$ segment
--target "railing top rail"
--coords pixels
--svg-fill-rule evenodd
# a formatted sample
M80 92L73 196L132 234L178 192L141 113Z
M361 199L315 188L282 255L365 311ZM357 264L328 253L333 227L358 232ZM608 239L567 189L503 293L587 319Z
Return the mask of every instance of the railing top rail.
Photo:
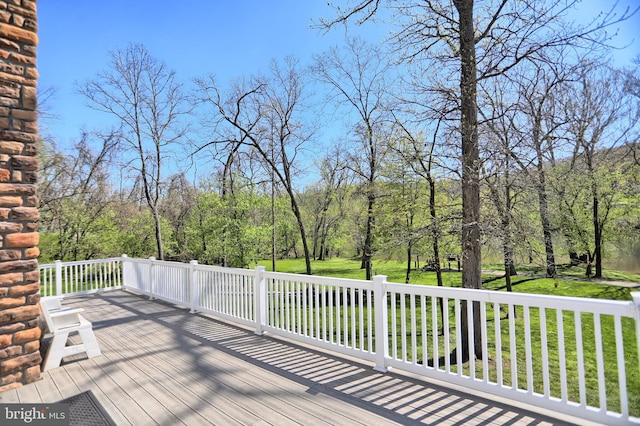
M621 301L605 299L596 299L537 294L500 292L492 290L471 289L395 283L387 282L386 287L387 291L419 295L450 298L492 303L515 304L530 307L545 308L577 311L596 312L602 314L619 315L631 317L635 316L635 306L633 301Z
M76 261L69 261L59 262L64 266L77 266L91 264L99 264L113 262L121 261L123 259L120 257L112 257L114 258L96 259L92 260ZM39 264L39 269L46 269L55 268L56 263L50 263L46 264Z
M314 284L329 285L345 287L353 287L363 289L372 289L374 285L372 281L332 277L309 275L289 273L271 272L265 272L264 274L265 278L284 280L288 280L298 282Z

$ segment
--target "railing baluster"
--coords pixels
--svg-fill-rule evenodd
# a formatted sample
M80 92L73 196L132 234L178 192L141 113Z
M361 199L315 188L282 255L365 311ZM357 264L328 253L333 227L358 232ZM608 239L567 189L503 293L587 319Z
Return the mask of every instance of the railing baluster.
M524 320L525 354L525 363L527 383L527 392L531 395L533 394L534 386L533 373L532 350L531 334L530 315L530 310L528 305L524 305Z
M415 296L413 293L410 295L411 313L411 342L412 352L411 361L413 364L417 364L417 333L416 324L417 322L415 304Z
M574 311L575 327L576 351L577 357L579 388L579 400L580 406L584 408L587 406L586 393L585 377L584 354L583 343L581 312L579 311Z
M604 360L603 348L602 341L601 320L600 314L597 313L593 315L596 353L596 363L598 382L600 411L606 412L607 408L607 401L605 381Z
M500 304L494 301L494 315L495 347L496 347L495 351L496 373L497 377L496 381L499 386L504 386L503 366L502 347L502 340L501 335L502 331L501 322L501 313Z
M489 356L488 343L488 336L487 327L483 326L481 329L482 347L482 365L483 371L482 378L485 383L488 383L489 379L489 365L488 360ZM481 324L486 326L487 322L487 318L486 305L484 302L480 302L480 310Z
M389 313L391 317L391 325L392 345L392 349L391 358L397 358L398 354L397 333L396 318L397 314L397 310L396 293L394 292L390 292L390 306Z
M540 316L541 349L542 362L543 384L543 391L546 398L549 398L551 395L550 389L549 366L549 355L547 325L546 312L546 308L540 308L539 316Z
M617 315L613 316L614 322L614 327L616 339L616 346L617 364L620 400L620 412L625 417L629 415L629 410L627 390L626 368L625 361L625 352L623 342L624 342L622 330L621 317ZM640 348L638 348L639 352ZM639 367L640 369L640 362Z
M557 330L558 340L558 353L560 373L561 396L561 400L566 403L569 400L568 395L567 376L566 365L565 337L564 332L564 317L562 309L556 309Z
M516 308L513 304L508 304L507 307L508 307L509 329L510 340L509 345L510 356L511 372L511 386L513 390L518 390L518 374L516 348L516 339L515 320Z

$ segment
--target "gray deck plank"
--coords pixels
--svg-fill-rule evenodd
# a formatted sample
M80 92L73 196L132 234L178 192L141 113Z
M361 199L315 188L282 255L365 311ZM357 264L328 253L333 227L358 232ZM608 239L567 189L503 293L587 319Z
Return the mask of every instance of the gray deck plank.
M320 424L326 416L326 410L318 407L317 401L312 401L309 397L305 402L299 398L291 398L297 395L303 394L307 387L287 380L274 380L273 374L266 377L258 371L248 370L245 362L232 359L222 358L209 348L198 344L196 353L191 355L197 357L199 366L195 368L180 368L191 364L187 354L192 352L191 346L186 349L184 341L182 350L171 354L169 359L165 359L167 351L157 357L157 362L164 362L166 367L178 369L178 377L183 378L192 383L201 383L206 382L205 377L216 370L220 364L225 366L225 374L216 380L216 385L204 390L206 394L218 395L217 406L222 401L225 412L235 412L233 417L239 419L244 424L262 419L274 424L281 424L302 422ZM238 418L238 405L223 394L244 394L249 400L249 404L245 404L243 411L250 410L255 419ZM152 333L157 336L159 346L163 344L164 340L174 341L167 333ZM290 401L286 410L281 409L282 404L288 404L278 396L286 392L286 398ZM267 388L269 397L261 396L260 401L250 395L263 394ZM136 340L144 338L136 334ZM312 415L315 410L317 415Z
M449 389L405 375L374 372L371 365L269 336L256 336L253 331L199 314L189 314L186 310L125 292L111 292L98 295L65 299L65 304L85 308L85 315L93 324L103 355L92 359L80 356L68 360L60 367L43 374L43 381L0 394L0 402L53 402L91 389L117 424L223 424L281 425L292 424L476 424L564 424L535 413Z

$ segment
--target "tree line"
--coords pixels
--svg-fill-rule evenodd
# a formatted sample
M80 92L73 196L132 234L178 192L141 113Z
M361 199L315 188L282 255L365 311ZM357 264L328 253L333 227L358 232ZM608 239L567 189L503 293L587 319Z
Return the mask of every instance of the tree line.
M416 261L429 262L439 275L444 256L462 259L464 287L480 288L481 252L500 257L508 278L520 263L542 263L548 276L555 276L561 259L584 263L590 275L602 276L603 258L640 252L640 196L638 128L640 88L637 69L611 66L608 29L636 11L612 9L585 26L566 21L567 3L549 1L531 5L502 0L477 8L469 1L401 2L393 8L382 0L357 1L317 24L327 30L342 23L356 25L380 15L399 26L380 47L356 38L315 55L309 65L293 57L275 59L266 72L239 76L231 82L219 82L213 74L183 82L164 62L136 43L110 53L110 67L77 87L92 108L103 112L112 126L83 132L72 150L59 150L54 137L41 140L41 248L43 259L76 260L115 255L148 256L243 267L270 257L274 270L278 258L304 256L307 274L312 274L311 260L339 256L360 257L366 279L372 279L374 258L384 257L407 259L407 283ZM330 140L322 130L340 128Z

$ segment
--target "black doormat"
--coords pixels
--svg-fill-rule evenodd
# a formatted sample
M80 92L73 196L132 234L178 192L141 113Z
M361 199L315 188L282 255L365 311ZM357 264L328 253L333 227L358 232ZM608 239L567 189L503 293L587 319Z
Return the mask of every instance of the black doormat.
M64 399L59 403L69 403L69 425L88 426L116 426L116 424L102 406L93 393L89 390L74 396Z

